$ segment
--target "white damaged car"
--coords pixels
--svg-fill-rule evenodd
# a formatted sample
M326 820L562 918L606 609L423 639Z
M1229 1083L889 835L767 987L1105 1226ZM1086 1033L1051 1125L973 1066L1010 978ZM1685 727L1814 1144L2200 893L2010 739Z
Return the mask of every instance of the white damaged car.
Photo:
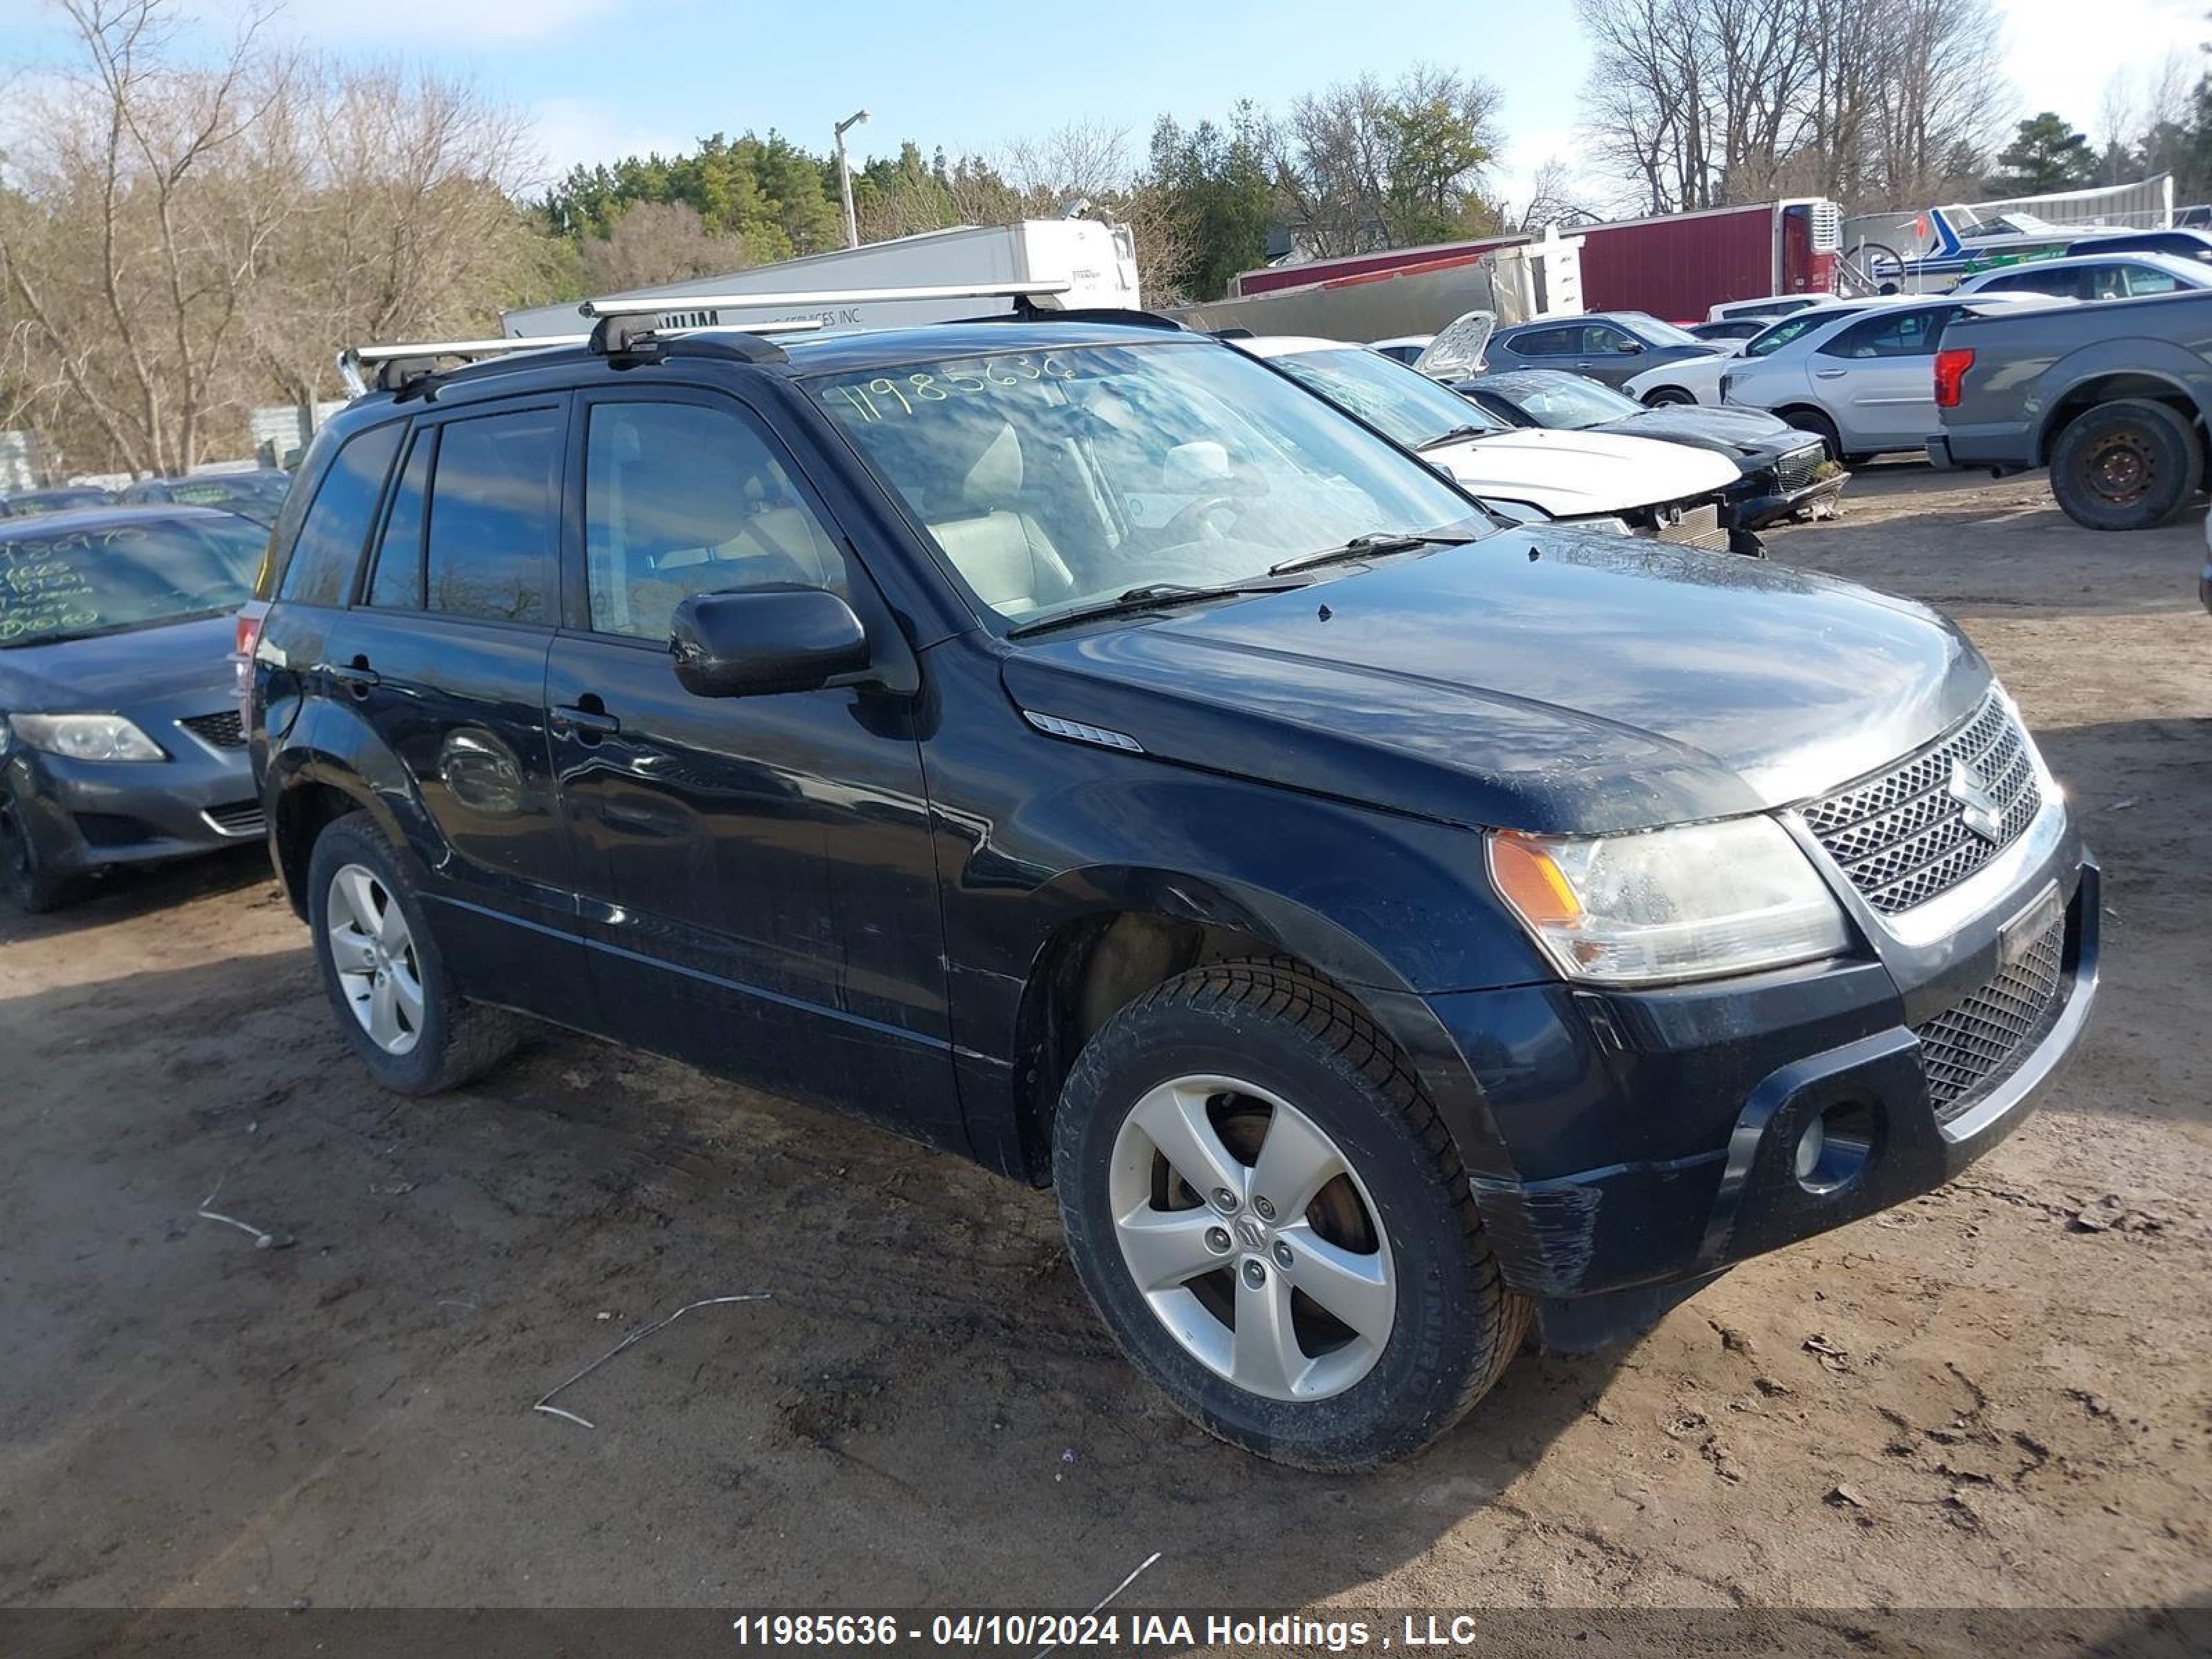
M1713 550L1759 550L1756 539L1741 532L1734 538L1723 521L1723 495L1740 477L1736 464L1717 453L1669 442L1604 433L1517 427L1488 413L1425 374L1366 347L1304 337L1230 337L1230 343L1262 359L1429 460L1502 515L1517 521L1551 520Z

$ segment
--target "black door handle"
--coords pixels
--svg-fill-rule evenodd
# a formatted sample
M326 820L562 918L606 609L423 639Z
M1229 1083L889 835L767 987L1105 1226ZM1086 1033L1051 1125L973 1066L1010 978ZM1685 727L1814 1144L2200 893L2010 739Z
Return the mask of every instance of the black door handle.
M562 704L550 710L555 728L570 730L587 742L617 733L621 729L618 719L599 708Z
M345 688L356 699L365 697L369 690L380 684L380 677L368 666L366 659L356 657L351 664L328 665L325 672L332 682Z

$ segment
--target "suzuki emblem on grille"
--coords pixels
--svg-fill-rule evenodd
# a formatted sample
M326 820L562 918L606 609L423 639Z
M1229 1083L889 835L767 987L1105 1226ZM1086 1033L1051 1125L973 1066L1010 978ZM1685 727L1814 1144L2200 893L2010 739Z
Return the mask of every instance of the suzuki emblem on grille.
M1980 782L1964 761L1954 761L1947 792L1960 805L1962 820L1972 832L1994 845L2001 839L2003 812L1989 790Z

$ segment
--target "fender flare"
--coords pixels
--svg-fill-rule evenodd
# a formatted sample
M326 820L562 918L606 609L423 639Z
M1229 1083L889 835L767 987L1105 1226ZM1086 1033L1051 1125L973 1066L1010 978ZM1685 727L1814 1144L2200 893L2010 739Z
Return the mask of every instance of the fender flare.
M2166 342L2137 337L2095 342L2066 355L2045 370L2031 395L2030 411L2035 422L2038 464L2046 464L2057 436L2059 410L2081 389L2100 379L2120 375L2160 381L2195 408L2198 420L2212 427L2212 366L2191 350Z

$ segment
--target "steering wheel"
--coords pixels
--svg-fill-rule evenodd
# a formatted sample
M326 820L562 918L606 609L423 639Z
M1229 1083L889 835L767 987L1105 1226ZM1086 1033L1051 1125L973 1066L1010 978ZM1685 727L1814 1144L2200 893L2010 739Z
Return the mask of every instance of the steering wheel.
M1208 524L1206 516L1218 510L1239 513L1243 504L1235 497L1225 495L1216 495L1194 501L1176 513L1162 531L1162 544L1170 546L1200 538L1204 534L1219 540L1221 533Z

